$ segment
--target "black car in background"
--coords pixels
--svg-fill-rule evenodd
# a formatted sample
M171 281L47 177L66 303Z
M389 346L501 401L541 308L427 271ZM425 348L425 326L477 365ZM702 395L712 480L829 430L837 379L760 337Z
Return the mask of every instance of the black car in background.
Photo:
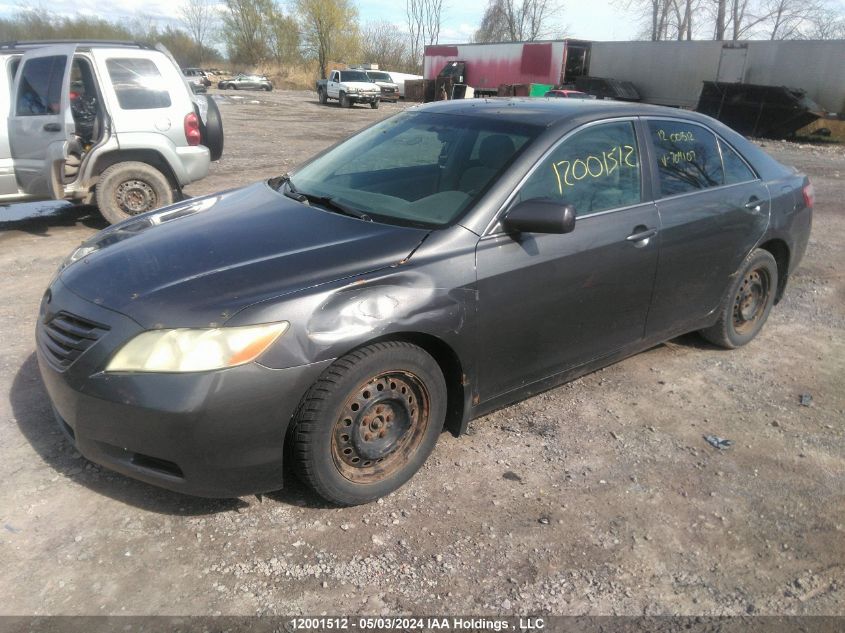
M203 496L233 496L281 488L283 456L288 454L300 476L322 496L338 504L358 504L381 497L406 482L422 466L444 428L461 435L471 419L692 330L726 349L745 345L757 335L803 255L810 234L813 194L809 181L713 119L685 111L603 100L457 100L413 108L370 127L313 159L296 172L245 188L186 201L106 229L74 252L45 294L37 327L37 360L58 420L83 456L115 470L170 489Z

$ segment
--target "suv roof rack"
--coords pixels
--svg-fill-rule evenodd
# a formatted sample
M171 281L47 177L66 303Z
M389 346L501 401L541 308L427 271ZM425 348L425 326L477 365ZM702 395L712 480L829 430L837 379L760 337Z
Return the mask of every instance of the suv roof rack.
M77 44L85 46L99 46L118 47L137 48L149 50L155 50L155 46L149 43L136 41L114 40L101 40L91 39L87 40L79 39L58 39L54 40L25 40L0 42L0 49L11 49L35 47L57 44Z

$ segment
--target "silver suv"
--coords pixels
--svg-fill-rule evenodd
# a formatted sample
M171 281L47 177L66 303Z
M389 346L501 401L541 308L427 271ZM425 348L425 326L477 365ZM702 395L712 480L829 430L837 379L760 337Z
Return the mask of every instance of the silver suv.
M9 122L0 133L0 202L15 202L50 198L97 204L103 216L111 223L179 200L183 186L207 176L211 161L220 159L223 148L223 127L215 101L194 95L171 55L164 48L135 43L87 41L83 42L19 42L0 44L0 112Z

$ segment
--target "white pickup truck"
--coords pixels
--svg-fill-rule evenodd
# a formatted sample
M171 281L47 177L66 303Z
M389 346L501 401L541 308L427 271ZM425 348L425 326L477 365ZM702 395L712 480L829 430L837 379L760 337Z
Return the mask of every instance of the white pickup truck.
M335 70L330 73L328 80L318 80L316 86L320 104L326 104L329 99L335 99L340 102L340 106L346 108L350 107L355 103L369 103L371 108L378 109L381 95L381 89L369 79L366 72L361 70Z

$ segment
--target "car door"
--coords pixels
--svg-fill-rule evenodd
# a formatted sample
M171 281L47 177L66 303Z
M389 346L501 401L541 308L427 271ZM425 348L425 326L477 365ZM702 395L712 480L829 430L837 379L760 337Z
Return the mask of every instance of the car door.
M770 195L767 187L733 148L706 126L689 121L651 118L643 122L652 147L654 183L660 220L660 259L655 286L655 294L647 329L650 336L670 335L698 327L720 304L733 274L764 233L768 225L770 209Z
M62 177L69 143L75 130L75 126L70 107L70 72L76 45L67 44L34 49L23 54L15 79L8 122L9 140L17 182L24 193L37 197L60 198L64 195Z
M606 355L642 339L657 265L657 210L650 198L640 155L641 143L633 118L587 125L563 139L532 169L504 211L525 200L549 199L576 207L575 229L569 234L507 233L499 223L478 242L477 253L480 389L483 401Z

